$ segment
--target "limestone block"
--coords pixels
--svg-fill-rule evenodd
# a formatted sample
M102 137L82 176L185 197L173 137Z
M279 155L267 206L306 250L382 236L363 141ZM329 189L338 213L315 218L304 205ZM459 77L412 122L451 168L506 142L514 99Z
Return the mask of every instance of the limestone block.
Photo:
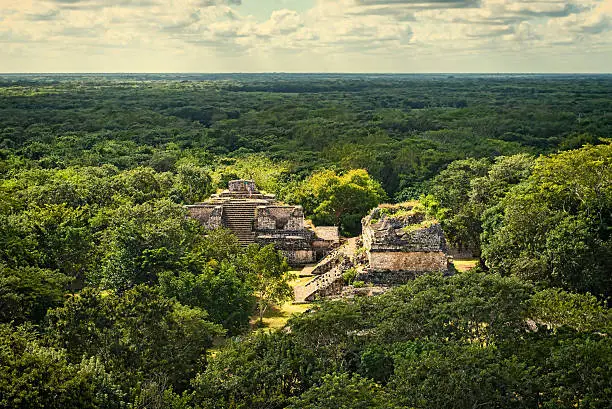
M417 272L440 271L448 271L448 257L444 252L438 251L436 252L370 252L368 256L370 269L376 271L412 271Z
M303 209L299 206L288 206L273 205L269 206L260 206L257 210L256 222L257 230L276 230L299 231L304 229L304 218Z
M294 266L299 265L303 265L313 263L315 260L315 251L307 249L309 250L280 250L286 258L289 264Z
M215 229L221 227L222 223L222 217L223 207L216 205L195 205L191 206L187 206L189 216L197 220L201 223L208 229Z
M231 180L228 184L229 191L235 193L259 193L254 181L250 180Z

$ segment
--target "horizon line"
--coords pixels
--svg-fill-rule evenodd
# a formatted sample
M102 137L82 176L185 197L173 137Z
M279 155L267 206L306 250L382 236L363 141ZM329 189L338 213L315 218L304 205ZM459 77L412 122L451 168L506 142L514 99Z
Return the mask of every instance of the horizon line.
M280 71L256 71L258 72L238 71L202 72L192 71L162 71L158 72L152 71L120 71L94 72L82 71L32 72L16 72L0 71L0 75L165 75L253 75L287 74L294 75L612 75L612 71L606 72L591 71L585 72L576 71L572 72L553 72L539 71L527 72L511 71L489 72L403 72L340 72L330 72L318 71L314 72Z

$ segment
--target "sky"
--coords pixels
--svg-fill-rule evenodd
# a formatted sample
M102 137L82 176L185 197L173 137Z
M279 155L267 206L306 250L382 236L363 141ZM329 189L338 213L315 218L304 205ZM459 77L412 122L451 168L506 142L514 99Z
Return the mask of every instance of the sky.
M541 1L511 0L0 0L0 72L199 72L293 72L460 73L465 72L612 73L612 0Z

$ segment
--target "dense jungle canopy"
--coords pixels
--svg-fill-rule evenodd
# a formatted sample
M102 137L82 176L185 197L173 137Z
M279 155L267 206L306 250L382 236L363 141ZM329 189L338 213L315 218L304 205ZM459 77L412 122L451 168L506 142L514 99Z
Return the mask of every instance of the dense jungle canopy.
M363 75L231 74L0 75L0 407L96 408L609 408L612 401L612 354L610 301L612 278L612 75ZM200 202L235 178L253 179L261 189L300 206L315 223L338 225L345 236L359 235L361 217L380 203L419 199L430 216L439 220L451 247L472 253L480 263L475 269L445 277L433 272L379 296L315 303L307 313L294 316L282 330L260 329L252 321L259 305L283 303L291 297L289 266L273 246L243 248L228 230L208 231L187 216L184 205Z

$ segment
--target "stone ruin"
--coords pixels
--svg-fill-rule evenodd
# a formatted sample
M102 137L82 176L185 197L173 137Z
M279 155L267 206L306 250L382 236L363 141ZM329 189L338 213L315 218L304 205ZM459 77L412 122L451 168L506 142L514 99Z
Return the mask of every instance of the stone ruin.
M322 297L380 293L391 286L404 284L421 274L440 271L446 274L449 270L449 259L444 234L438 222L427 217L416 202L395 205L382 205L372 210L369 215L362 219L362 235L360 240L350 241L331 253L313 269L314 278L302 286L295 288L295 302L309 302ZM362 281L366 288L352 288L344 283L343 273L352 267L358 272L355 281Z
M198 220L208 229L214 229L224 227L232 231L237 237L241 245L256 243L261 245L274 244L277 249L283 252L289 264L295 266L313 263L322 258L333 248L339 244L339 237L338 228L334 226L315 227L305 222L303 210L301 206L284 205L276 200L274 195L260 193L254 182L250 180L231 180L226 191L213 195L203 203L187 206L190 216Z
M362 220L362 236L363 246L367 255L368 267L360 279L377 284L402 284L422 273L438 271L446 273L449 269L449 257L444 234L440 225L437 221L426 217L425 212L420 209L417 201L396 205L384 205L378 207Z

